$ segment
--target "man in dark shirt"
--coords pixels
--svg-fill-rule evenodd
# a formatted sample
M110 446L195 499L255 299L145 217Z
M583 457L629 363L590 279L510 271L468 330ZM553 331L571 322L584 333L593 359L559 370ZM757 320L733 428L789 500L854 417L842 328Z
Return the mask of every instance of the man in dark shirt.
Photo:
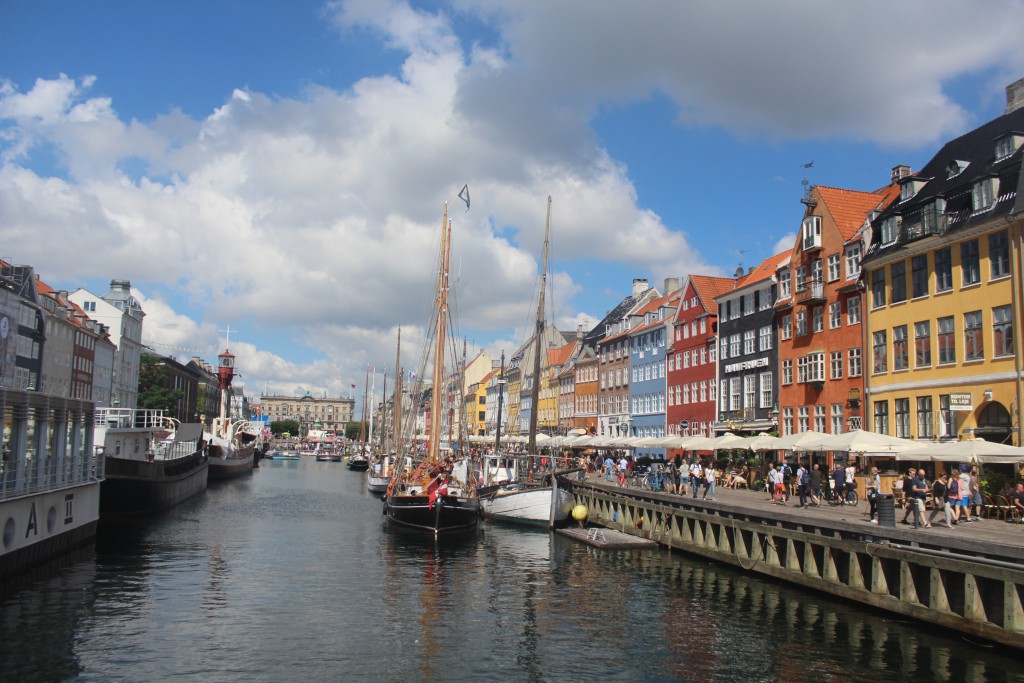
M1013 497L1013 506L1018 515L1024 516L1024 483L1018 483Z
M842 466L837 463L832 475L834 483L834 494L838 497L841 502L845 502L846 482L846 475Z
M820 505L822 474L817 463L814 463L810 472L810 494L812 502L816 507Z
M924 518L925 500L928 488L928 483L926 478L925 471L921 468L911 481L911 491L914 520L914 528L921 526L927 528L931 528L931 524L926 522Z

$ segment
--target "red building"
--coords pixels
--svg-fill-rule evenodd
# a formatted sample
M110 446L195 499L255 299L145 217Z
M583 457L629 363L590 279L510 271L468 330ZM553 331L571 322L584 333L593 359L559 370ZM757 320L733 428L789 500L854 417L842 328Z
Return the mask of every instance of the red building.
M715 421L717 393L716 379L718 308L714 298L734 288L734 279L699 275L692 275L685 286L672 327L671 345L668 351L666 417L668 434L685 436L692 435L714 436L710 426Z
M860 261L870 240L870 219L873 212L882 208L899 194L899 186L894 183L873 192L863 192L825 187L813 187L802 202L807 206L789 264L780 264L777 276L779 287L776 314L779 331L779 435L786 435L811 429L829 433L839 433L861 427L864 386L862 320L865 312L860 277Z

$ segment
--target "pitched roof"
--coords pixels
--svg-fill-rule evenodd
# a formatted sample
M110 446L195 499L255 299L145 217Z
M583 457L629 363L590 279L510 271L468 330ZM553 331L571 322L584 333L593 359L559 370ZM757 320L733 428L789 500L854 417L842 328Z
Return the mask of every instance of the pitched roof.
M883 221L895 215L902 216L906 224L920 223L922 211L940 198L946 202L939 232L947 233L986 223L1024 210L1024 200L1017 190L1023 186L1024 147L1018 147L1010 156L995 159L995 141L1009 134L1024 135L1024 108L1019 108L946 143L921 170L903 181L922 183L913 197L901 202L897 196L872 223L874 238L864 261L896 250L916 239L930 236L920 229L910 236L904 229L893 243L882 245L878 236ZM973 185L988 176L998 179L998 188L993 191L995 202L989 209L975 211L972 202ZM955 161L960 172L953 174L947 172Z
M547 353L548 363L549 366L556 365L561 365L567 361L576 345L576 341L574 341L554 349L548 349Z
M703 304L706 311L711 315L718 315L718 306L715 298L726 292L730 291L735 287L736 281L731 278L702 275L691 275L690 279L694 287L695 292Z
M828 209L841 235L844 242L850 240L864 223L870 212L884 207L899 194L899 186L894 183L878 190L867 192L822 186L814 187Z
M740 289L766 280L774 276L780 264L791 256L793 250L789 249L767 258L745 275L736 280L735 289Z

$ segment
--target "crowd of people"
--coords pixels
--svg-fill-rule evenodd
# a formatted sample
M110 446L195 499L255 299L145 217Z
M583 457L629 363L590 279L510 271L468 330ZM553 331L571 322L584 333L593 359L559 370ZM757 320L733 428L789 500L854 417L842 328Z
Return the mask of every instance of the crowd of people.
M930 528L937 517L942 516L947 528L976 522L980 518L983 505L978 468L964 465L952 473L943 473L934 481L929 480L924 469L910 468L893 485L894 502L902 505L905 511L902 522L917 528ZM844 464L838 460L830 472L823 471L818 463L797 462L791 465L784 456L776 463L769 463L764 484L774 506L818 507L826 496L836 505L858 505L855 495L858 468L855 460ZM717 485L732 489L752 487L752 472L746 464L728 463L727 470L717 466L708 458L692 457L687 460L678 456L653 465L664 491L714 501ZM647 464L625 453L609 451L586 459L587 472L623 486L627 485L633 472ZM882 491L881 476L878 467L870 467L865 478L868 522L879 524L878 498ZM1008 479L1000 493L1019 517L1024 518L1024 483L1014 484ZM790 500L794 494L799 502Z

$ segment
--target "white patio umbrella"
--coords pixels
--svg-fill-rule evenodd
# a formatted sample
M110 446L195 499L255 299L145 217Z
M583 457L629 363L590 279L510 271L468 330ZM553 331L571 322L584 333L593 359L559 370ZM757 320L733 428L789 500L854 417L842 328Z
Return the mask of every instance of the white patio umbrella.
M858 429L836 435L830 435L824 438L816 440L809 440L794 446L794 450L801 451L834 451L860 454L869 453L900 453L921 448L924 444L911 440Z
M635 442L633 445L639 448L644 448L655 447L660 439L660 437L642 437Z
M713 439L714 445L714 450L721 450L746 448L749 443L749 438L742 437L730 432L727 432Z
M714 439L707 437L696 435L688 437L684 437L682 445L678 447L688 450L712 450L715 448L714 443Z
M978 464L1010 464L1024 461L1024 448L977 439L956 441L934 444L922 443L922 448L905 452L897 455L897 460L925 460L949 462L968 462Z
M683 448L686 441L689 437L675 436L668 436L661 440L660 447L675 449Z
M775 447L775 450L794 450L796 446L818 441L831 435L811 430L780 437ZM810 449L813 450L824 450L822 449Z
M784 447L778 445L781 439L766 433L762 433L750 438L746 446L752 451L758 451L777 450Z

